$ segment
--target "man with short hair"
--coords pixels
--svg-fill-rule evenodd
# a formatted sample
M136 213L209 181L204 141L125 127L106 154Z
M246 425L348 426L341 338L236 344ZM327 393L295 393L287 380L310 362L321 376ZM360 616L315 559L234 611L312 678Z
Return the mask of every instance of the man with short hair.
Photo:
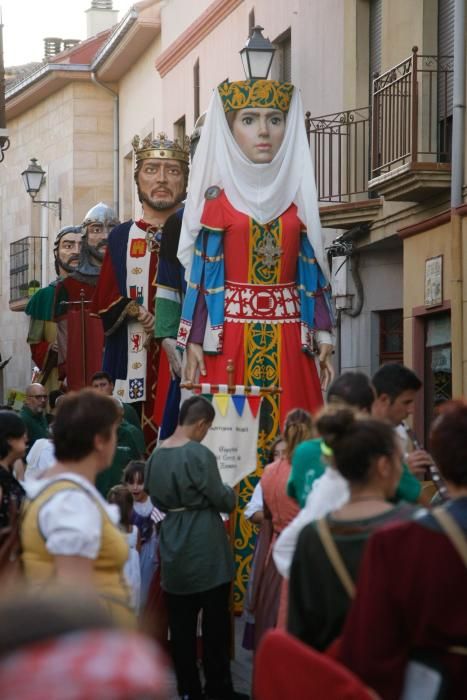
M102 370L94 373L91 379L90 385L97 391L109 396L113 396L114 392L114 384L109 373ZM136 411L131 404L121 402L123 407L124 415L124 419L140 431L141 431L141 421Z
M422 382L412 370L400 363L388 363L380 367L374 375L372 380L376 393L376 398L373 404L372 411L373 417L390 422L396 429L403 443L404 458L411 472L418 478L422 479L426 472L428 466L433 463L432 457L424 449L414 449L409 451L408 447L409 443L405 422L407 418L413 414L416 395L422 386Z
M161 346L166 348L172 373L180 375L180 357L175 347L175 337L166 342L160 340L166 336L154 332L155 320L154 316L157 274L162 250L167 247L176 249L182 221L182 203L187 187L189 148L160 134L155 140L149 137L142 141L136 136L133 140L136 164L134 175L139 198L143 211L142 218L134 222L130 220L118 226L111 232L94 301L94 310L101 317L106 338L104 358L102 368L110 374L115 384L115 393L124 403L137 403L141 404L142 424L149 450L155 444L170 381L170 376L165 355L161 353ZM165 291L167 317L164 324L177 329L180 315L180 299L167 283ZM173 312L175 316L173 323L169 318Z
M41 438L48 438L49 434L49 429L45 411L46 409L48 395L46 390L42 384L36 383L32 383L26 389L26 396L24 404L19 413L26 426L28 441L28 453L35 441Z
M172 651L179 693L186 700L247 698L233 691L230 667L230 620L229 605L230 587L234 573L233 556L220 513L231 513L235 507L235 494L232 488L222 483L214 454L201 443L213 421L215 412L210 402L199 396L192 396L181 405L179 423L174 433L154 451L147 464L145 486L154 504L167 513L160 530L161 582L167 601ZM196 631L199 611L202 610L204 675L206 680L205 695L202 690L196 660Z

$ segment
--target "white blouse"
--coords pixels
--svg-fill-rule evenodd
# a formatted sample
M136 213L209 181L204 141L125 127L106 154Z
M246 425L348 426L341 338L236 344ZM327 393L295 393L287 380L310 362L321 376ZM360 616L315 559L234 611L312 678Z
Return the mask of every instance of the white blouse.
M27 495L31 499L37 496L44 488L52 483L63 480L72 481L81 487L79 490L69 487L53 495L41 506L38 516L38 523L40 531L45 541L47 551L54 556L80 556L91 559L96 559L100 550L102 531L102 515L101 508L107 513L114 524L118 525L120 521L120 511L117 505L107 503L93 485L86 479L75 473L65 472L51 478L26 481L24 485Z

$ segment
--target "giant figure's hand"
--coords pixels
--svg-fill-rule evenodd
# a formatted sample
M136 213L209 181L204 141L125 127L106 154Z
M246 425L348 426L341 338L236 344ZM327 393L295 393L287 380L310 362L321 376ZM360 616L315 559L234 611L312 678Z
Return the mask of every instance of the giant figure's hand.
M168 337L163 339L161 344L167 356L169 363L172 380L176 377L181 377L182 366L181 365L181 357L180 353L177 349L176 344L176 339Z
M333 344L321 343L319 346L319 355L320 377L320 381L322 390L325 391L333 380L335 375L331 360L333 349Z
M204 354L202 345L197 343L191 343L189 342L187 346L187 361L185 369L185 380L192 383L196 382L197 376L197 369L201 377L206 375L206 371L204 361Z
M154 326L154 317L144 306L140 306L139 312L137 318L141 323L145 332L150 336L153 336Z

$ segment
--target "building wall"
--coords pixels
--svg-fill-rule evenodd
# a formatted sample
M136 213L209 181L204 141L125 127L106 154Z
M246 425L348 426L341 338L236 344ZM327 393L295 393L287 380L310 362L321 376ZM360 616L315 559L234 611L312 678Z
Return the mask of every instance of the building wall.
M22 311L12 311L9 306L10 264L10 243L29 236L45 236L47 240L48 280L55 278L53 266L53 241L61 225L56 212L33 205L24 188L21 175L32 157L36 157L46 173L46 182L36 199L51 200L63 199L62 226L80 223L88 209L99 200L112 202L112 99L103 91L93 85L81 83L70 83L23 114L8 121L11 145L0 170L0 228L1 242L0 333L0 350L3 360L11 355L12 359L3 371L4 392L12 388L23 389L31 378L31 361L28 347L26 343L28 319Z
M239 53L248 36L248 23L250 10L254 9L256 23L266 28L264 33L272 42L290 28L292 40L292 80L301 90L304 109L316 114L323 114L341 109L343 92L343 70L344 62L339 48L343 46L344 16L340 0L317 0L311 3L306 0L295 0L289 4L279 0L247 0L237 7L173 68L163 78L163 122L169 130L181 116L186 115L187 130L189 134L194 126L193 67L197 59L200 66L200 102L201 112L206 110L214 87L227 78L234 80L245 79ZM170 20L187 6L182 0L172 0L162 9L163 49L167 48L165 29L166 16ZM197 16L208 5L204 0L194 0L190 5L190 12L197 6ZM332 35L333 50L329 52L329 39ZM177 34L173 31L170 35L174 41Z
M154 67L154 62L160 51L160 38L159 36L134 64L129 69L121 79L118 86L119 98L119 148L120 170L120 213L122 220L140 215L140 207L135 192L133 180L133 149L131 143L134 136L138 135L143 138L152 133L153 135L166 130L171 137L172 132L163 121L162 116L163 103L161 90L162 82Z
M451 229L451 222L404 239L403 244L404 272L404 360L409 366L413 366L413 336L414 310L425 305L425 261L429 258L443 255L443 298L445 302L451 302L452 284Z
M371 376L379 365L379 331L378 312L388 310L400 309L403 305L402 270L402 248L389 250L368 249L360 253L360 274L364 291L364 304L361 314L354 319L343 313L341 317L341 371L362 371ZM349 275L349 292L355 294L355 287Z

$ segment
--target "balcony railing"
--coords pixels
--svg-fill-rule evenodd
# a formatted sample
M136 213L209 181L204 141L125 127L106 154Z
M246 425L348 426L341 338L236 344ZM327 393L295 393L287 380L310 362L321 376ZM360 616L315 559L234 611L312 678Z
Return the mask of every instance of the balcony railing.
M418 54L418 49L414 46L411 56L373 80L372 113L372 153L371 174L374 179L407 163L446 163L451 161L451 133L450 102L452 91L453 58Z
M314 163L318 197L319 202L345 203L353 201L359 195L366 194L368 189L370 134L369 107L365 107L312 118L310 112L306 113L306 128Z
M40 288L42 275L42 237L30 236L18 240L10 244L10 304L18 302L25 301Z

